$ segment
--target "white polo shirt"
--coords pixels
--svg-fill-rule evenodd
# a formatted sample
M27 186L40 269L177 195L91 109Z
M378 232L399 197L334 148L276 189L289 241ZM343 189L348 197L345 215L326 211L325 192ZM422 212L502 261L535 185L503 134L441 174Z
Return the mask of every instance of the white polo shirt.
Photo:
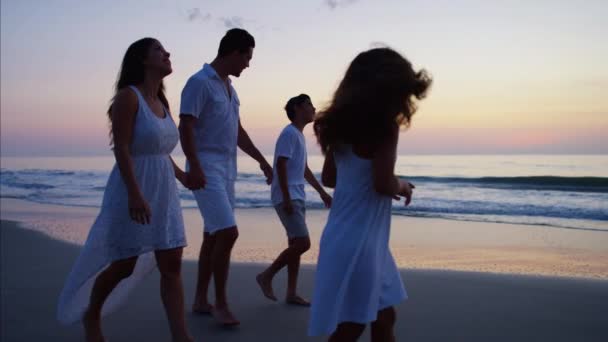
M189 78L181 94L180 115L192 115L198 119L195 126L194 133L198 158L206 174L210 164L214 164L213 170L219 170L224 173L221 177L231 180L235 180L237 176L237 169L236 160L240 102L238 96L229 79L228 79L231 95L230 96L224 82L211 65L206 63L202 69Z
M288 158L286 165L288 189L290 196L292 200L305 200L305 180L304 175L307 162L307 154L304 134L291 123L283 129L276 143L274 156L273 179L271 187L271 200L274 205L280 204L283 200L283 196L281 190L276 165L279 157L284 157Z

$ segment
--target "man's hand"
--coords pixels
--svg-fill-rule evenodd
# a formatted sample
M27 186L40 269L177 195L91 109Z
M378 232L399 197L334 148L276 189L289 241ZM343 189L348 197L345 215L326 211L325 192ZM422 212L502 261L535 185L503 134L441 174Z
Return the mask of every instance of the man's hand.
M265 160L259 164L260 168L264 174L264 175L266 178L266 182L269 186L272 182L273 176L273 169Z
M200 166L194 166L186 173L184 185L190 190L194 190L203 189L206 184L206 178L202 169Z

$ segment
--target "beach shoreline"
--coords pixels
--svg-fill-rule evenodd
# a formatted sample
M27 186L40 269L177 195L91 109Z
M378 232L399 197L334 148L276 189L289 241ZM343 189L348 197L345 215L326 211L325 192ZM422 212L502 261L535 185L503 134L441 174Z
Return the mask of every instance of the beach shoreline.
M608 280L608 236L608 232L513 224L461 221L432 218L409 217L392 215L391 250L399 267L408 269L469 271L491 273L572 277ZM44 233L53 238L78 245L83 244L99 209L88 207L72 207L34 203L21 200L2 198L0 204L2 218L21 222L24 227ZM279 254L286 244L284 231L274 210L267 208L252 209L237 209L236 213L240 234L233 253L233 261L247 263L269 263ZM184 251L184 260L197 260L202 236L202 219L197 209L183 209L188 245ZM324 210L307 210L307 219L312 243L311 250L302 256L302 264L315 265L318 254L318 244L328 211Z

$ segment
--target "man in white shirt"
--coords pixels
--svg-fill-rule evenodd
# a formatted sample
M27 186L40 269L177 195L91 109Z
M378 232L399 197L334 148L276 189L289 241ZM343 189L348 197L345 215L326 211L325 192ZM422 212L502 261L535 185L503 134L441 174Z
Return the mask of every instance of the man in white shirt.
M279 137L276 144L274 158L274 175L271 188L271 200L286 231L288 239L288 246L267 269L258 275L256 279L264 295L273 301L277 301L272 288L272 279L280 269L287 266L288 276L288 283L286 295L286 303L295 305L310 306L309 302L297 294L297 280L301 255L310 248L310 239L305 220L305 181L311 184L318 192L326 207L330 207L332 199L318 182L307 165L307 155L304 135L302 131L307 124L313 121L315 110L308 95L302 94L290 99L285 107L286 112L291 123L284 128Z
M238 147L258 162L267 179L269 185L272 179L272 168L255 146L241 125L239 115L240 102L228 76L239 77L242 71L249 66L255 44L254 38L244 29L230 29L220 41L217 57L209 64L205 64L202 69L189 78L182 92L180 114L180 131L182 148L187 158L187 178L186 183L193 193L204 220L204 234L199 259L198 276L193 309L194 313L211 314L222 324L230 326L240 324L229 308L226 295L226 286L229 268L231 251L238 236L238 231L234 214L235 197L234 186L237 176L236 155ZM207 294L211 276L215 279L215 306L211 305L207 298Z

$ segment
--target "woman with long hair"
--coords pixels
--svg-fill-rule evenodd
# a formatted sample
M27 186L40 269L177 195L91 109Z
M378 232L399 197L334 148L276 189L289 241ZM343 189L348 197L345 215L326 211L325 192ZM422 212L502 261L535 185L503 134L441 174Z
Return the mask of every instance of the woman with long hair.
M324 185L335 188L333 200L327 223L321 238L309 328L309 335L331 334L329 341L356 341L370 322L372 341L394 341L395 305L407 298L399 272L389 249L389 242L392 199L404 196L406 205L411 202L413 185L395 176L394 169L400 127L408 125L416 109L412 98L423 99L432 80L425 71L414 71L409 61L390 48L376 48L359 54L349 66L328 107L321 111L314 124L315 133L325 156L322 179Z
M155 38L143 38L130 45L125 54L116 85L115 95L108 111L111 127L111 136L116 163L111 172L105 189L101 210L90 231L84 246L68 278L60 296L57 315L59 320L64 323L83 322L86 341L104 341L101 326L101 316L114 310L126 299L127 295L143 277L157 266L161 276L160 281L161 296L167 315L173 341L192 341L185 324L184 301L181 273L182 248L187 245L175 178L184 183L185 174L173 161L170 154L179 140L178 130L169 111L169 106L164 91L163 78L172 72L170 55Z

